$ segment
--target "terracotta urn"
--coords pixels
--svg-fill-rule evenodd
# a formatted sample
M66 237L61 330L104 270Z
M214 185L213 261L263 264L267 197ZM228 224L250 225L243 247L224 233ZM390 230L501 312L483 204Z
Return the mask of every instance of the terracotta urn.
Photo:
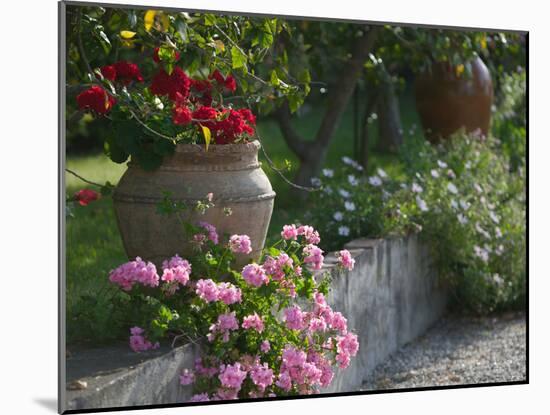
M167 258L177 254L184 258L192 252L193 246L190 242L193 236L186 234L180 220L176 215L163 215L157 212L157 205L163 198L166 191L171 192L171 199L182 202L193 208L198 200L205 200L208 193L212 193L214 206L202 214L191 209L186 210L183 220L196 224L200 221L208 222L217 228L221 243L226 243L223 234L248 234L252 243L252 254L237 258L239 263L245 263L252 259L258 259L264 244L273 208L275 193L258 160L259 141L247 143L210 146L207 152L203 146L188 144L177 145L174 155L166 158L160 168L154 171L146 171L130 162L113 195L116 216L124 247L129 258L139 257L153 262L158 266ZM233 213L227 216L225 208L229 208Z
M435 63L430 70L418 75L415 82L415 92L416 106L427 138L431 143L436 143L443 139L447 138L459 129L464 128L466 132L472 132L478 130L484 135L488 135L493 99L493 83L488 69L478 56L470 62L471 68L471 75L467 76L465 72L458 72L456 68L446 63Z

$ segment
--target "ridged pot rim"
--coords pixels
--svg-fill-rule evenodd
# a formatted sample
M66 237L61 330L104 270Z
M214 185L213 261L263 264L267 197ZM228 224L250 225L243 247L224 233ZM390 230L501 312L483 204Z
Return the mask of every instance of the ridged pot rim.
M201 144L177 143L175 151L177 153L203 153L205 154L209 153L216 154L245 153L257 153L261 146L259 140L254 140L254 141L242 143L222 144L211 144L207 151L205 146Z

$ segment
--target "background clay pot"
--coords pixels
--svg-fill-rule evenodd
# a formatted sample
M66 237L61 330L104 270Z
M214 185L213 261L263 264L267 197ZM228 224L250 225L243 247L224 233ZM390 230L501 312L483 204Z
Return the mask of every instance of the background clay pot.
M479 129L484 135L488 135L493 97L493 85L489 71L481 59L478 57L471 61L471 74L469 78L464 72L457 77L455 68L448 64L438 63L433 65L431 73L427 72L418 75L415 82L415 95L417 108L427 139L434 143L446 138L461 128L465 128L468 133Z
M182 226L174 215L160 215L157 211L157 203L163 199L163 191L171 191L172 199L185 202L189 206L194 206L197 200L205 200L207 193L213 193L215 206L202 215L194 211L185 217L191 222L206 221L216 226L222 243L223 234L246 234L250 236L253 250L251 255L239 257L239 263L246 263L250 258L258 259L264 244L273 208L275 194L267 177L261 168L258 159L259 142L255 141L243 144L213 145L206 152L203 146L179 143L173 156L166 158L160 168L153 172L145 171L131 162L118 185L113 196L117 220L126 253L132 259L139 256L160 266L163 260L176 254L185 258L193 250L189 242L193 235L185 235ZM233 211L232 216L226 216L223 210L227 207Z

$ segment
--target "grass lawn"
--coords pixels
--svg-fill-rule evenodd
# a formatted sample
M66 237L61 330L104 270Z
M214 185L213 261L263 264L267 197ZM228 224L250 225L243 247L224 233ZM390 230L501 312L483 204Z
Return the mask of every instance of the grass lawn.
M73 217L67 219L67 305L68 339L69 343L91 342L95 344L109 341L127 334L127 326L123 316L128 314L121 305L116 306L114 301L119 298L118 291L108 283L108 272L127 260L117 228L111 199L107 197L85 207L76 206ZM84 177L95 182L103 183L107 181L116 184L126 167L112 162L104 154L91 154L83 156L67 156L67 167ZM269 235L276 235L284 224L298 219L305 213L303 204L298 207L289 194L289 186L264 162L264 168L277 194ZM282 167L288 159L294 170L297 166L297 159L286 145L275 122L271 120L264 120L257 125L266 150L276 165ZM326 162L326 167L338 167L342 156L353 156L353 142L352 113L349 109L345 114L331 144ZM310 110L295 121L296 127L303 137L312 138L320 122L321 112ZM420 126L410 95L405 95L401 101L403 127L406 132L413 123ZM373 153L369 170L381 167L388 171L400 170L395 155ZM66 173L66 190L69 195L82 188L89 186L70 174ZM292 179L293 170L286 174ZM373 127L373 137L377 136Z

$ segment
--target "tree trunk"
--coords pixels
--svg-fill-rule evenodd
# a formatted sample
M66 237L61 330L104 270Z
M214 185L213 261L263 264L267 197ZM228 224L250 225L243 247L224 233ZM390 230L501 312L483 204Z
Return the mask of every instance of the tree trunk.
M377 105L378 111L378 143L377 148L383 152L395 151L403 142L403 137L399 106L399 102L389 74L385 70L382 76Z
M328 104L323 118L313 141L304 141L291 126L289 109L286 103L281 106L275 114L284 138L290 149L296 153L301 162L295 178L296 184L303 186L310 186L312 177L318 174L325 160L329 145L339 122L351 98L358 79L362 73L363 65L372 49L379 30L377 27L370 27L366 34L356 40L350 60L346 62L340 73L339 77L329 90Z
M370 151L370 145L369 122L370 116L373 110L376 106L378 98L378 90L374 86L367 83L369 91L368 90L367 101L364 114L362 120L361 128L360 147L360 162L366 172L368 166Z

